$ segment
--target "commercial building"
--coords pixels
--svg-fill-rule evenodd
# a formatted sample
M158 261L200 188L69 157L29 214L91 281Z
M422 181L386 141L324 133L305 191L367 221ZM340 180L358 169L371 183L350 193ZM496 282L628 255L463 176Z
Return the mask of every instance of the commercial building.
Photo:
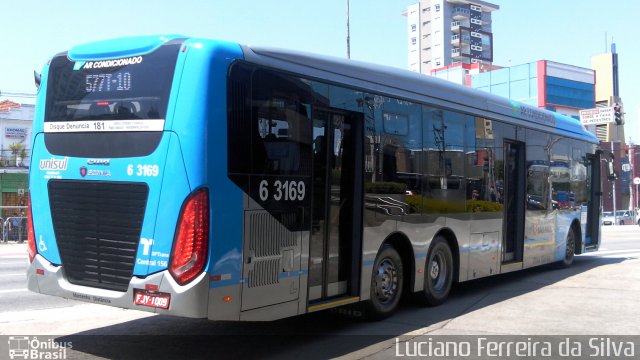
M2 134L0 138L0 206L4 207L0 213L0 219L16 215L16 209L6 208L8 206L25 206L28 194L28 171L30 160L30 143L34 113L34 106L21 104L10 100L1 100L0 105L0 130Z
M504 68L500 68L490 71L470 75L469 86L530 105L564 114L579 119L579 110L593 108L595 107L595 93L596 75L594 70L545 60Z
M484 63L474 63L472 64L457 63L447 66L431 70L431 76L470 87L471 85L471 76L483 72L501 69L502 67Z
M603 210L607 211L632 209L633 205L631 200L632 169L628 149L625 143L624 126L614 123L595 125L594 132L601 141L601 146L605 152L605 160L611 162L616 175L612 180L604 180L602 186L604 194L603 199ZM596 107L611 107L617 104L624 104L619 89L618 60L615 44L611 44L611 52L592 56L592 66L596 73Z
M617 68L618 64L618 55L615 51L615 46L613 46L613 52L609 53L599 54L592 57L592 67L596 72L596 105L600 107L607 107L614 106L616 102L621 102L619 91L619 87L618 72ZM619 141L624 142L624 127L613 123L607 124L597 125L595 131L597 137L602 141L610 142L613 141Z
M491 13L499 9L499 5L477 0L422 0L417 3L409 6L403 14L408 17L408 65L410 70L430 75L432 70L458 63L467 64L483 63L491 64L493 60L493 36L491 28Z

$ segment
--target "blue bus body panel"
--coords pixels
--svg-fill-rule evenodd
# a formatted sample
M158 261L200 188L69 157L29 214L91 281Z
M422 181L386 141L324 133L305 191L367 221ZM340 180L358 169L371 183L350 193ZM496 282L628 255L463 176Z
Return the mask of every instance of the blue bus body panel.
M47 152L42 133L36 135L34 158L45 160L54 159L60 161L64 160L65 167L55 171L44 169L37 163L31 169L30 180L31 196L38 201L32 201L33 212L43 219L51 219L50 202L47 183L51 180L104 181L142 182L148 185L149 193L140 236L142 240L139 244L133 274L142 276L165 269L167 264L181 202L190 193L176 135L166 132L157 148L150 156L131 158L119 158L109 159L109 166L100 165L94 166L88 164L90 159L82 158L55 156ZM61 264L61 261L51 221L35 221L34 228L38 252L49 261L55 264ZM156 176L137 175L138 166L157 165L160 173ZM83 167L90 170L99 170L99 175L88 175L82 176L80 170ZM161 223L156 237L156 215L160 208L163 217ZM163 178L168 179L170 190L161 194Z
M178 55L162 140L152 154L143 157L110 159L109 166L99 168L108 171L109 176L82 177L79 168L88 166L88 159L52 155L47 151L44 141L44 107L49 68L49 64L44 66L33 134L33 152L30 178L33 212L43 219L51 219L47 184L50 179L105 181L144 182L149 186L149 192L133 274L142 277L167 269L180 210L184 201L193 190L203 187L209 188L211 211L209 259L208 265L220 273L229 274L236 284L241 279L241 265L239 260L242 250L242 192L227 179L226 98L226 80L229 64L244 57L238 44L207 40L188 39L184 42L185 48ZM78 62L142 55L155 50L167 41L184 37L172 35L117 39L77 46L68 52L69 58ZM51 220L34 223L34 229L39 253L53 264L62 264ZM39 167L40 160L66 160L66 169L54 172ZM158 165L159 176L136 176L138 165ZM185 65L191 70L182 72Z
M211 209L209 260L207 270L212 275L223 275L224 280L216 281L215 286L235 284L240 282L242 274L242 240L243 192L227 177L227 77L229 66L235 61L243 58L243 53L239 45L219 41L190 39L184 43L187 47L184 67L190 69L181 75L180 88L176 89L178 94L177 101L174 105L175 112L167 118L166 128L178 134L188 178L192 190L205 186L209 189ZM194 119L204 119L205 121L194 121Z

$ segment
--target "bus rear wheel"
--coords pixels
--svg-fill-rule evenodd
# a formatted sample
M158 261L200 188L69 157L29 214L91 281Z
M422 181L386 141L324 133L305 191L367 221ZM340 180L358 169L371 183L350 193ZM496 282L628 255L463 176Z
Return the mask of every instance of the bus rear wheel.
M437 235L434 239L429 251L426 262L425 267L424 289L422 295L424 302L430 306L436 306L442 304L447 298L450 292L452 286L454 269L452 252L445 238Z
M366 304L367 316L371 319L377 320L385 318L391 315L396 310L402 294L404 281L403 266L400 256L396 250L390 245L386 245L381 248L374 263L371 281L370 297Z

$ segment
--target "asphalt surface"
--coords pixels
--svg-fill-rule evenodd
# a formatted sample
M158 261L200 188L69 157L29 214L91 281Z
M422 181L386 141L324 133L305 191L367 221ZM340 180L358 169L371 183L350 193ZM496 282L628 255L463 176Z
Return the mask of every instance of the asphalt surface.
M178 318L85 303L26 292L24 272L26 265L23 245L0 245L0 335L51 335L60 341L74 342L66 358L132 358L141 356L153 358L209 358L213 357L254 358L319 358L384 359L398 356L398 344L442 336L454 335L465 339L477 336L517 335L521 336L556 335L568 336L589 335L599 336L631 335L633 339L640 339L640 320L640 292L640 226L629 225L604 227L601 252L576 257L573 267L566 269L546 266L464 283L454 287L448 302L436 308L423 307L408 299L394 316L379 322L369 322L343 316L330 312L323 312L267 323L237 323Z

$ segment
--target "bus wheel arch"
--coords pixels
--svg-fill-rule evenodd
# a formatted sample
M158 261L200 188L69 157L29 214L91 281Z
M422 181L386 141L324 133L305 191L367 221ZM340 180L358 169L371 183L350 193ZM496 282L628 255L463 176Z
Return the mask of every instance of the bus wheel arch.
M580 227L577 221L573 221L569 229L566 236L565 245L565 256L559 263L560 266L564 268L570 267L573 263L575 255L579 253L581 248L581 234Z
M460 255L458 242L456 237L452 230L445 228L440 231L433 237L434 241L437 236L441 236L445 238L448 245L452 253L454 270L453 273L453 282L456 283L459 281L460 259Z
M414 270L413 252L409 240L404 234L397 233L391 235L383 242L378 251L372 268L370 297L365 303L367 316L371 319L377 320L385 318L391 315L397 308L402 297L410 288Z
M444 229L434 236L429 247L425 261L424 289L421 293L421 298L426 305L432 306L436 306L445 302L448 297L452 287L453 283L458 281L459 265L459 255L458 244L454 234L449 229Z

